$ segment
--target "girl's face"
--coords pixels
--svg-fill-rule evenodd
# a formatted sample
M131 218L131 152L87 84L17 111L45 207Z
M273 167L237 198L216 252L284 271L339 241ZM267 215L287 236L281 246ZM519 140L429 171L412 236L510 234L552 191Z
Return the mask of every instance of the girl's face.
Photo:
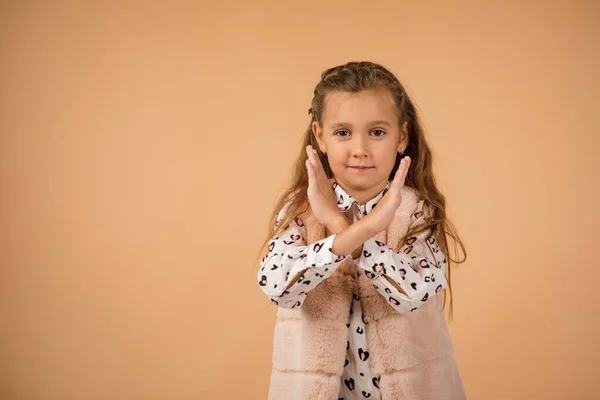
M336 180L346 192L363 204L379 193L385 186L395 163L397 153L406 147L408 140L407 123L400 131L395 109L389 97L381 90L368 89L356 93L346 92L336 92L327 94L322 119L323 128L313 121L312 129L321 151L327 154L330 167Z

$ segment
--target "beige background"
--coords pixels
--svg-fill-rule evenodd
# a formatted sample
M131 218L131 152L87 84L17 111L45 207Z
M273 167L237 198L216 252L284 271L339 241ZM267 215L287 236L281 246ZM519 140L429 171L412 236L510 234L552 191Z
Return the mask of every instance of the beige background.
M323 69L352 60L373 60L396 72L418 105L434 151L437 179L449 202L449 212L468 248L468 261L453 272L455 322L449 325L468 399L600 399L600 307L598 298L599 190L597 155L600 143L597 120L600 99L599 2L451 2L379 1L225 2L197 3L4 1L0 3L0 167L1 178L0 399L265 399L268 389L275 309L258 288L252 262L266 229L269 213L288 178L308 117L313 88Z

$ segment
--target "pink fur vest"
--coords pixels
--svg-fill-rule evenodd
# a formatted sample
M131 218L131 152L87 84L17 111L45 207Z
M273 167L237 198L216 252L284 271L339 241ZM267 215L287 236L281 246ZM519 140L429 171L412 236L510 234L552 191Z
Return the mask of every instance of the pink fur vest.
M466 398L453 354L453 347L447 327L444 313L441 309L442 293L431 298L413 313L401 314L394 310L361 273L356 281L351 278L357 267L350 257L331 276L309 293L302 307L298 309L278 308L274 337L269 400L337 400L346 352L347 326L352 297L352 287L357 284L365 318L367 338L371 354L370 367L374 374L380 375L381 394L384 400L460 400ZM415 190L404 186L402 203L388 229L378 233L375 238L393 248L408 231L412 213L416 210L418 198ZM307 243L312 243L332 234L314 218L310 209L302 218L307 230Z

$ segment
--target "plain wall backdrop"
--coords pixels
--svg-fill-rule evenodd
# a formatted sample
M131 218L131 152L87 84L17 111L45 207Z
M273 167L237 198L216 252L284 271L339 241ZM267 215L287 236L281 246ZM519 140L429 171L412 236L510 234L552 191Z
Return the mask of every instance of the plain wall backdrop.
M455 320L449 325L462 378L469 399L600 399L600 304L598 299L599 185L597 158L600 141L597 119L600 100L600 4L596 1L337 1L296 2L0 1L0 273L0 399L125 399L265 399L268 391L275 309L258 287L253 260L266 233L269 214L287 182L306 127L313 90L324 69L350 61L369 60L383 64L398 76L419 108L433 152L437 180L448 201L448 211L468 249L468 261L452 271Z

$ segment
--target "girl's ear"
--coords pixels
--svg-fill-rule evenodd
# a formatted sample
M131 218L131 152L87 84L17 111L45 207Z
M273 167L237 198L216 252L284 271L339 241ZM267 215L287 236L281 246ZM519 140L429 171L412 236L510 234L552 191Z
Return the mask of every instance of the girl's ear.
M323 139L323 132L319 125L316 121L312 121L312 130L313 134L315 137L319 147L319 150L324 154L326 154L326 147L325 142Z
M400 152L408 147L408 139L409 135L408 130L408 121L405 121L402 125L400 132L400 139L398 147L398 152Z

